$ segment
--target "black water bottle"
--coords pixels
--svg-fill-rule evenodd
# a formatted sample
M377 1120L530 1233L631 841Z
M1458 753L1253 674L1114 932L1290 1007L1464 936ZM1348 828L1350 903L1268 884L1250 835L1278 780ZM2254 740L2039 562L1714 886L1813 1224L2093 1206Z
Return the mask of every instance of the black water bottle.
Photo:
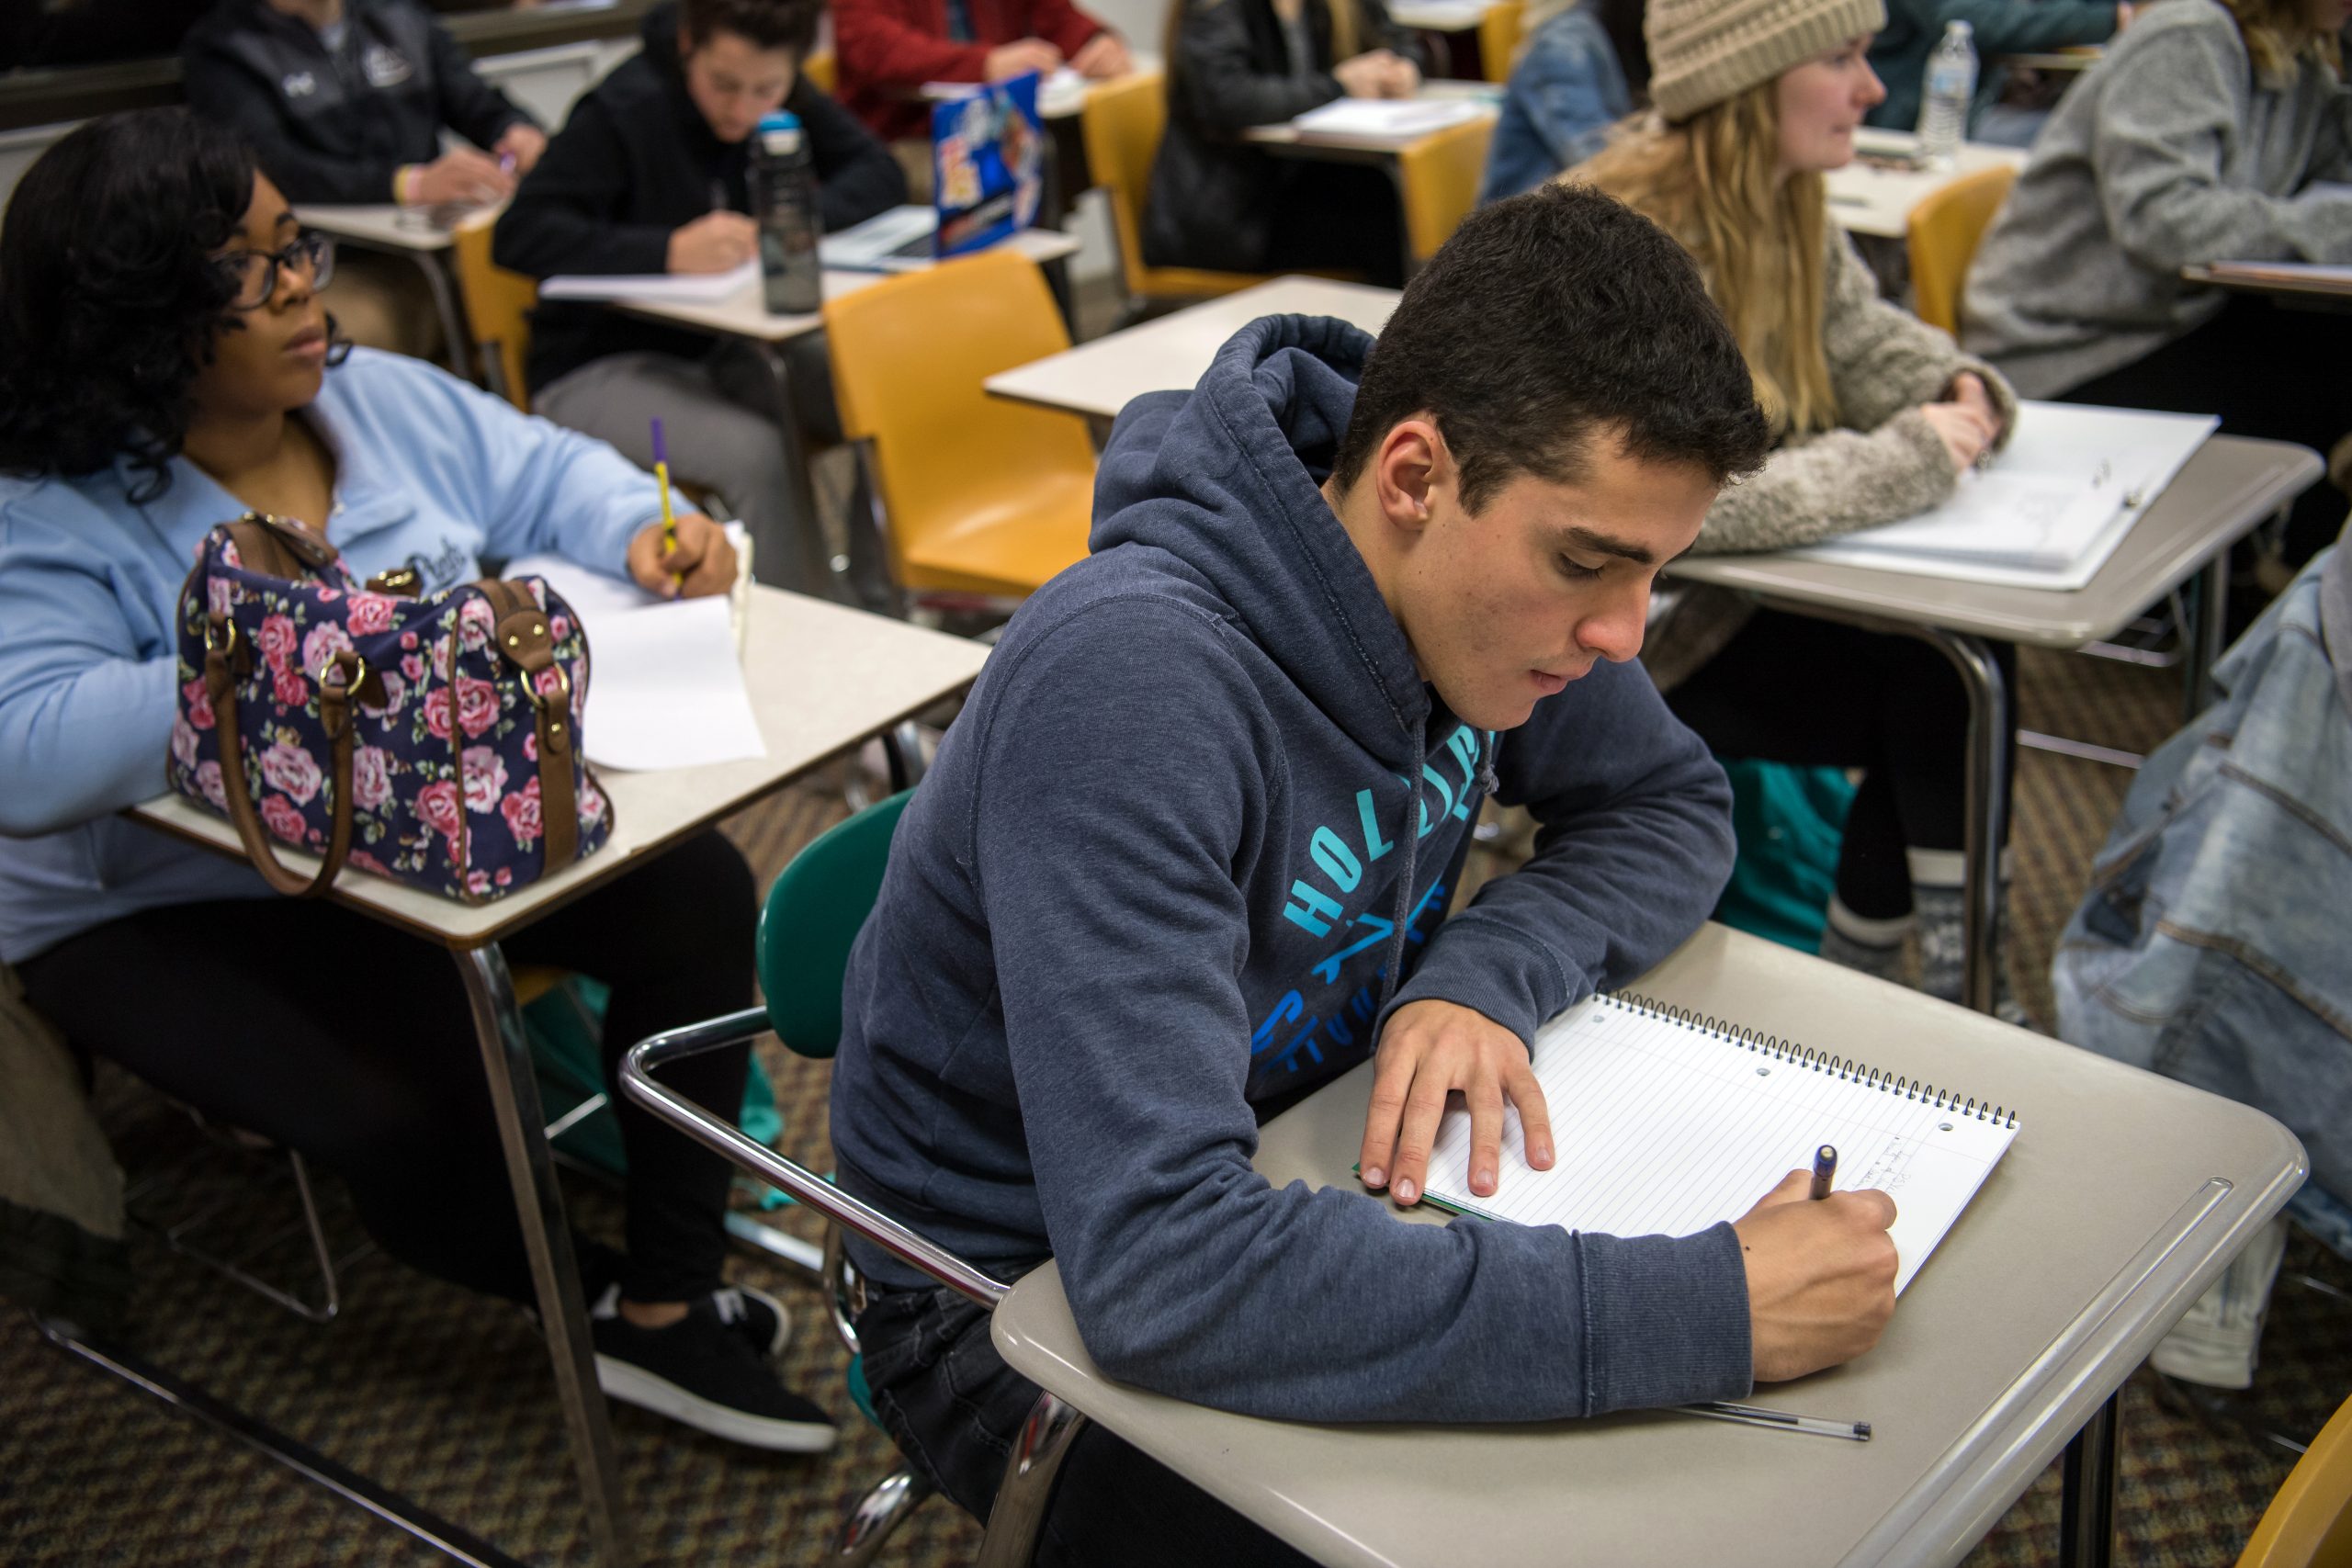
M815 313L821 306L820 265L818 246L820 226L813 163L798 117L780 109L763 118L752 139L751 166L752 206L758 227L764 303L771 314Z

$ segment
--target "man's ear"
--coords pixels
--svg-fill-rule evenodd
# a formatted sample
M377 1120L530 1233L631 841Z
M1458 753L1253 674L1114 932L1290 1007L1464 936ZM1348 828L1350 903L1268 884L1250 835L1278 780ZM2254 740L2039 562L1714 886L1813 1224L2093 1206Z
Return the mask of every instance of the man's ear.
M1383 513L1395 525L1418 534L1430 521L1432 492L1447 480L1452 468L1451 457L1432 418L1419 412L1393 425L1375 452L1370 471Z

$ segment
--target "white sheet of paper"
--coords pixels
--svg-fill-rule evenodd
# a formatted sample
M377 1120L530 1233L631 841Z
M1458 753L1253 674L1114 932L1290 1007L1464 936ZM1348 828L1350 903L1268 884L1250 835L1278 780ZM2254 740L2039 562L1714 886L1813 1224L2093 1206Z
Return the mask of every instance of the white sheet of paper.
M588 759L600 766L638 772L678 768L763 756L765 750L738 660L727 597L714 596L660 604L604 617L592 627L592 672L583 728Z
M930 247L926 244L917 257L901 257L892 254L918 240L928 241L937 229L937 209L928 206L897 206L851 228L820 238L819 249L821 265L828 269L895 270L894 264L911 262L918 265L930 260Z
M2030 401L2019 403L2015 437L1988 470L1964 474L1954 494L1942 505L1914 518L1849 535L1794 553L1813 558L1909 573L2064 591L2085 586L2140 516L2219 425L2214 417Z
M1374 100L1341 98L1295 117L1290 123L1303 136L1409 141L1446 127L1476 118L1488 111L1477 102L1453 98L1406 100Z
M606 619L615 615L656 606L665 602L631 581L601 572L558 555L545 554L514 558L505 564L502 575L507 578L538 576L567 601L592 638L592 653L601 664L602 649L594 640Z
M592 276L562 275L543 279L537 291L542 299L596 301L635 299L675 303L716 303L756 283L761 274L756 257L725 273Z

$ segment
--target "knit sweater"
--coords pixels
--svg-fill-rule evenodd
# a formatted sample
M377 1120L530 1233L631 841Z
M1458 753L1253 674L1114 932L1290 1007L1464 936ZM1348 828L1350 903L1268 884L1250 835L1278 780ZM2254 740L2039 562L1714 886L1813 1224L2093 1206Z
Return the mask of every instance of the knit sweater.
M2166 0L2134 24L2060 103L2000 216L1974 257L1962 311L1963 342L1999 367L2027 396L2052 397L2132 363L2211 319L2223 305L2222 291L2182 282L2183 266L2227 259L2352 263L2352 194L2320 184L2352 179L2352 99L2324 65L2299 58L2292 80L2278 87L2258 83L2236 22L2215 0Z
M1826 239L1823 347L1841 423L1838 429L1790 438L1755 476L1724 488L1709 512L1691 554L1709 555L1785 549L1908 517L1936 506L1951 493L1957 479L1949 453L1919 406L1945 398L1955 377L1969 370L1982 376L2006 425L2014 422L2017 402L2008 386L1989 365L1962 354L1950 336L1879 297L1872 276L1843 232L1830 225ZM1689 583L1655 607L1642 658L1660 690L1670 690L1720 651L1753 612L1752 603L1726 590Z

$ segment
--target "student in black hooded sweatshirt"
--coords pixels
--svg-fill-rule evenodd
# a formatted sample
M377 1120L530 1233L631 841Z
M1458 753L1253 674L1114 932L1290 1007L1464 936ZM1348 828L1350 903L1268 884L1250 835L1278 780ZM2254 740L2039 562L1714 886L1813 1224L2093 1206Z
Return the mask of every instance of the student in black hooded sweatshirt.
M722 272L750 258L756 247L748 186L749 140L762 116L781 107L800 118L813 157L825 230L845 228L904 201L904 178L894 158L859 122L800 73L821 13L820 0L689 0L650 9L641 24L642 51L581 100L497 225L492 250L498 264L536 276ZM673 474L721 495L752 531L758 576L782 586L823 592L828 555L816 517L799 515L780 423L794 419L807 446L840 441L822 335L810 333L786 349L790 408L780 406L771 378L748 344L623 316L599 305L548 303L535 310L528 371L536 411L650 465L650 420L663 419Z

